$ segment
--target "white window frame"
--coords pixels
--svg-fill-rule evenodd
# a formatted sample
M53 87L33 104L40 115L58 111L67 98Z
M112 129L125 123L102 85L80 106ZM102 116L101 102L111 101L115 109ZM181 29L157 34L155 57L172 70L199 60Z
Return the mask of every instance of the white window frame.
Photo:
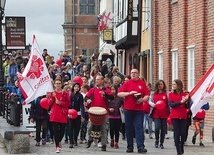
M188 51L188 91L190 91L194 88L195 84L195 46L193 45L194 46L189 46L187 47Z
M176 48L171 50L172 54L172 80L178 79L178 49Z
M159 79L163 79L163 51L159 51L161 52L158 52L159 62Z

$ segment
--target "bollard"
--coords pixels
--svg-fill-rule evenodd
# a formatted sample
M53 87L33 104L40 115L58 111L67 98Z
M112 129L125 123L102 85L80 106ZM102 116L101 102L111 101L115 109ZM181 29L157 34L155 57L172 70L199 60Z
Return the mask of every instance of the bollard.
M19 97L17 94L12 94L11 97L11 112L10 110L11 121L12 123L11 124L15 126L20 126L20 122L21 110L20 98Z

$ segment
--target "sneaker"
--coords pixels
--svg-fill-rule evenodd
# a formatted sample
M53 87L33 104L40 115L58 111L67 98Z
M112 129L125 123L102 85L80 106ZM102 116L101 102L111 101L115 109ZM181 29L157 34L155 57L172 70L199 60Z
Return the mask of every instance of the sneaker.
M110 145L112 147L114 147L114 140L112 138Z
M55 150L56 153L60 153L60 148L58 147L56 147L56 152Z
M153 139L152 134L150 134L149 137L149 139Z
M46 143L46 139L42 139L42 145L45 145Z
M155 148L158 148L158 141L155 141Z
M69 148L73 148L73 144L70 144Z
M132 153L133 152L133 148L127 148L126 152L128 153Z
M54 140L52 138L51 140L51 144L54 144Z
M117 141L114 146L116 150L117 149L119 148Z
M92 141L88 140L86 147L86 148L90 148L91 144L92 144L93 140Z
M101 151L106 151L106 145L102 145L104 146L101 146Z
M102 146L101 142L98 143L98 148L101 148Z
M194 135L192 138L192 143L195 144L196 142L196 137Z
M59 144L59 148L61 151L62 146L60 141Z
M138 153L147 153L147 149L143 148L144 149L140 149L139 148Z
M40 146L40 142L36 142L35 146Z
M199 146L204 147L206 146L201 142L200 141Z
M163 144L160 144L160 148L163 149L164 149L164 148Z
M169 137L167 133L165 136L165 139L169 139Z
M83 143L87 143L87 140L83 140Z

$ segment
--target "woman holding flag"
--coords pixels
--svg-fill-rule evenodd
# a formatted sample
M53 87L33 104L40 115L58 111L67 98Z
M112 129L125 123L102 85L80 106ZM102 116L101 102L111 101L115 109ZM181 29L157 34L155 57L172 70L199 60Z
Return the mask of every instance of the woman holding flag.
M168 99L169 105L171 108L170 117L172 121L174 132L174 139L177 152L177 155L182 155L184 152L184 144L186 133L186 124L187 112L186 108L188 104L187 102L189 98L189 95L185 92L183 90L183 84L181 80L179 79L175 79L172 83L172 92L169 93L169 97Z

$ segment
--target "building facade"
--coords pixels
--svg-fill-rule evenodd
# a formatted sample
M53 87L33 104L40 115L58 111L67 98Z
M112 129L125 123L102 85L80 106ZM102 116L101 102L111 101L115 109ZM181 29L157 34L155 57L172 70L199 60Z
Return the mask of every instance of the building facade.
M183 0L163 0L161 1L157 0L153 0L153 14L152 18L153 18L152 44L153 58L152 56L153 66L153 78L154 82L159 79L163 79L166 83L169 90L171 89L171 84L173 80L178 78L182 80L184 84L184 89L187 91L191 91L192 89L211 66L214 62L213 52L214 50L213 41L214 43L214 33L213 29L214 17L213 18L214 13L212 8L214 7L214 2L211 0L198 1L192 0L187 1ZM214 119L213 115L214 109L214 103L212 98L210 102L211 107L207 114L205 129L207 133L205 134L211 134L212 130L210 129L214 127Z
M98 31L97 27L98 23L97 15L99 14L99 0L65 0L65 21L63 25L62 24L64 31L64 39L65 51L67 51L69 55L71 55L73 59L77 56L82 55L84 55L87 59L88 62L89 60L91 55L92 55L98 52Z

